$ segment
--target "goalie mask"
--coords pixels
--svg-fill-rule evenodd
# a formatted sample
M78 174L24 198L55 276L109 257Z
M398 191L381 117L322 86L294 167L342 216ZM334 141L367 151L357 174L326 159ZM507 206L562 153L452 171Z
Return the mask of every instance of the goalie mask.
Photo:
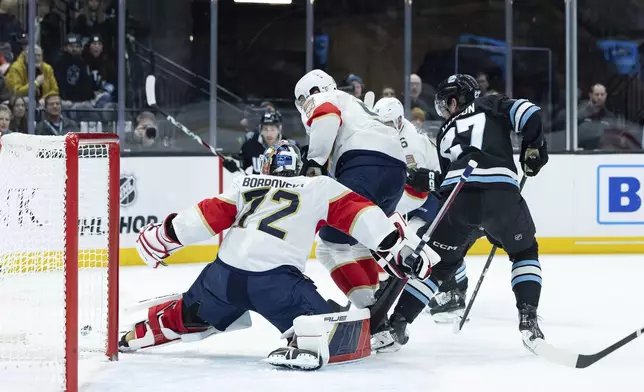
M289 177L299 176L303 164L300 153L299 148L285 139L278 143L267 148L263 155L260 157L261 173L265 175L271 175Z

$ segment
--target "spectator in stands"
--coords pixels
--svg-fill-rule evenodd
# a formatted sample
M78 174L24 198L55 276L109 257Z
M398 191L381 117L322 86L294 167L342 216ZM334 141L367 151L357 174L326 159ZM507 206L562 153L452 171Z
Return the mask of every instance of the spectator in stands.
M96 101L96 97L93 88L93 79L88 65L82 57L82 52L81 37L76 34L68 34L64 51L55 64L54 68L60 91L60 95L63 100L63 107L71 112L69 116L77 120L92 121L100 121L100 116L96 113L89 112L95 107Z
M43 48L43 55L44 61L50 64L55 63L60 53L62 46L63 31L64 23L58 13L53 10L53 0L39 0L38 4L37 19L37 35L38 39L37 43Z
M589 93L589 100L581 103L578 109L578 139L579 147L586 149L599 149L606 129L616 128L617 119L615 115L606 109L606 100L607 94L605 86L599 83L597 83L591 86Z
M395 90L391 87L384 87L381 94L383 98L384 97L395 97Z
M353 95L357 98L361 99L363 95L364 88L364 84L361 78L354 74L349 74L345 79L343 85L341 89Z
M0 42L0 56L3 58L0 61L0 70L6 74L10 65L14 61L14 57L12 52L11 45L7 43Z
M12 95L10 89L6 86L5 77L5 73L7 72L10 65L0 51L0 103L6 102Z
M88 66L92 77L94 94L99 100L95 105L99 107L104 107L103 103L114 102L115 98L116 71L114 65L115 62L110 59L104 49L101 37L98 35L92 35L83 53L83 57Z
M414 107L411 112L411 120L410 120L418 130L422 130L425 120L425 113L422 109L418 107Z
M105 6L102 0L86 0L82 8L80 13L77 17L72 31L77 34L86 39L95 34L102 36L106 33L105 26Z
M16 96L13 96L9 103L9 107L12 112L12 117L10 127L11 132L28 133L28 126L26 112L26 103L24 98Z
M11 113L11 111L8 106L4 105L5 104L0 104L0 136L10 133Z
M0 73L0 104L5 103L6 103L11 96L12 96L11 92L6 86L4 74Z
M497 94L499 93L495 90L490 88L489 79L489 75L484 72L480 72L476 75L476 79L479 86L481 92L481 96L485 96Z
M35 134L40 135L51 135L56 136L79 131L78 124L74 121L63 116L62 113L62 104L60 96L55 92L44 97L44 103L45 111L43 115L43 119L35 126Z
M59 88L54 73L53 68L48 64L43 61L43 56L41 47L36 44L34 53L36 62L36 78L34 82L36 90L36 99L43 105L42 97L52 94L58 94ZM27 65L28 53L29 47L22 52L11 66L6 75L6 83L13 94L24 97L28 95L29 82Z
M54 65L54 69L57 80L59 84L60 94L63 100L73 102L79 102L88 101L93 98L92 85L92 80L88 66L82 56L82 42L80 36L72 33L67 36L65 44L64 51Z
M154 114L148 111L145 111L138 115L136 120L137 122L133 137L135 143L137 143L145 147L149 147L153 146L158 138L158 127L156 117Z
M11 51L15 59L23 50L21 40L22 35L24 31L22 25L13 12L16 10L18 1L16 0L0 0L0 42L9 43L11 47Z
M410 74L410 90L411 104L411 108L420 108L426 114L430 109L433 110L433 104L431 107L421 96L423 86L422 83L422 79L416 74ZM402 97L400 102L404 102L404 97Z

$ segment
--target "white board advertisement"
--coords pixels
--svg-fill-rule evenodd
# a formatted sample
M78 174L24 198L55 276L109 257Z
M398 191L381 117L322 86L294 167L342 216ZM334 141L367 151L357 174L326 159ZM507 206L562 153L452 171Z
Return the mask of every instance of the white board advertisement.
M121 159L120 192L120 242L121 248L133 248L139 230L145 225L152 222L160 222L169 214L191 207L203 199L213 197L220 193L218 159L214 157L130 157ZM211 243L216 243L216 239L212 239Z

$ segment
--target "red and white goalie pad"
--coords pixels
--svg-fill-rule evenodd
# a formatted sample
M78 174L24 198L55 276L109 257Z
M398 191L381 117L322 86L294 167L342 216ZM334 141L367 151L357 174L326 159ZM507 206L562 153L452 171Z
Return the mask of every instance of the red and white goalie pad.
M119 343L119 351L124 352L130 352L145 348L156 347L175 342L192 342L202 340L212 335L229 331L248 328L252 325L250 314L246 312L235 321L224 331L220 331L205 323L198 325L186 325L182 312L183 300L179 299L165 302L151 306L148 310L148 318L135 324L130 332L123 335Z

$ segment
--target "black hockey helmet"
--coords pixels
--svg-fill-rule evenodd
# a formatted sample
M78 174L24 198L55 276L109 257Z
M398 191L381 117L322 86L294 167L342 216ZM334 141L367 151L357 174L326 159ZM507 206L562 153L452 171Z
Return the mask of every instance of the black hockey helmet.
M264 112L260 121L260 126L267 125L272 125L281 126L282 122L282 117L279 111L271 109L269 109Z
M448 106L452 99L456 99L458 107L462 108L480 96L480 89L475 78L466 74L454 74L439 84L437 90L434 103L437 114L444 118L449 118L451 115L448 110Z
M287 140L281 140L280 142L267 148L264 153L260 157L261 173L267 175L271 175L289 177L299 176L303 163L299 149L295 144L290 142Z

